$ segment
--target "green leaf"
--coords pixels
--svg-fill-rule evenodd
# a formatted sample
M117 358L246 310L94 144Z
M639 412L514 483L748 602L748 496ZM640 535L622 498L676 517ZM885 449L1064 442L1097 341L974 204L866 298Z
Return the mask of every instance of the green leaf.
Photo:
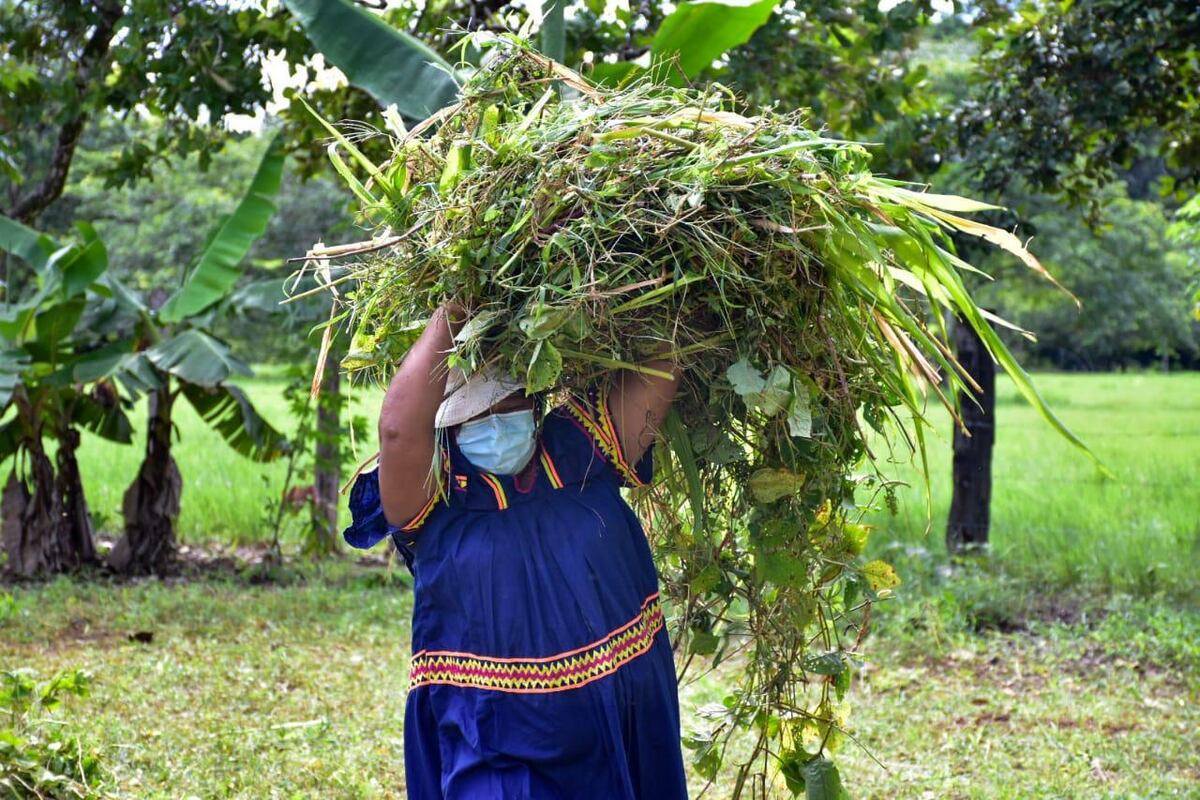
M368 92L383 106L395 105L401 113L412 119L421 120L456 100L458 88L451 66L435 52L413 37L388 25L385 21L350 0L284 0L286 6L298 20L317 49L345 74L350 83Z
M688 652L699 655L710 655L715 652L721 639L716 635L710 632L701 630L692 630L690 633Z
M770 373L761 392L751 396L749 400L768 416L773 416L787 408L791 399L791 376L785 368L777 365Z
M268 278L255 281L242 285L227 297L225 301L232 312L239 313L250 311L275 315L283 315L289 313L289 307L283 304L286 295L286 288L289 282L289 278Z
M845 659L841 651L830 651L825 653L810 655L803 660L803 669L808 672L829 676L836 676L847 670Z
M727 51L748 41L755 31L768 20L779 0L692 0L692 2L681 2L670 15L665 18L651 41L652 62L658 63L677 55L679 67L687 77L694 77ZM678 79L678 75L667 75L671 78Z
M136 294L111 274L105 274L98 281L99 285L108 290L114 303L121 309L133 314L139 314L146 311L146 306Z
M790 436L810 439L812 432L812 415L808 387L801 381L793 380L793 393L788 408L787 422Z
M81 354L73 364L72 375L74 381L81 383L89 383L115 375L133 355L134 339L124 339Z
M539 303L530 310L529 315L521 319L518 324L521 330L531 339L545 339L554 333L570 319L573 313L572 309L563 307L554 307Z
M471 168L471 147L469 142L461 141L455 143L447 154L443 170L439 178L438 187L443 196L449 196L462 178Z
M0 216L0 249L20 258L36 270L40 271L45 268L50 254L57 248L52 239L20 223L5 216Z
M807 800L848 800L849 796L841 782L839 773L836 766L829 759L818 757L808 762L803 766L802 770Z
M565 41L564 10L567 0L543 0L542 7L543 21L540 33L540 48L542 53L553 60L560 62L565 61Z
M668 410L664 423L665 433L682 471L687 485L688 503L693 515L693 536L700 540L707 540L711 534L707 524L706 499L701 477L691 445L691 439L687 429L676 409L673 407Z
M234 357L225 344L209 335L198 330L191 329L182 332L157 344L144 352L145 357L157 368L173 375L184 382L211 387L217 386L237 374L248 376L252 374L248 366Z
M260 462L267 462L279 457L287 451L287 442L284 436L267 422L255 408L246 395L238 387L227 385L206 387L193 383L185 383L182 388L183 394L201 417L207 423L219 433L229 446L242 455Z
M51 352L57 351L64 341L70 337L81 317L85 307L85 297L76 297L70 300L62 301L49 305L36 314L34 325L36 333L36 340Z
M875 560L865 564L862 571L872 590L877 592L882 590L895 588L900 585L901 581L894 568L889 564L880 560Z
M628 61L619 61L611 63L602 61L593 65L589 78L596 83L611 87L616 87L633 76L641 74L643 70L639 65Z
M74 422L101 437L110 441L126 444L132 442L132 424L124 409L118 404L109 405L98 402L91 396L86 394L79 394L75 399Z
M484 335L495 324L498 314L494 311L481 311L472 316L459 330L454 339L455 343L467 344Z
M835 695L839 701L843 700L846 693L850 687L852 671L847 668L837 674L834 681Z
M751 365L745 358L741 358L727 369L726 376L735 391L739 396L746 397L762 391L765 384L765 380L760 372Z
M72 297L84 293L108 268L107 252L104 244L91 224L85 221L78 221L74 224L83 236L84 245L75 249L69 261L60 265L63 275L63 292L65 297Z
M776 365L766 378L745 359L741 358L726 370L726 376L736 393L744 399L749 407L759 410L768 416L772 416L789 407L792 396L792 376L783 366Z
M562 370L562 356L550 341L543 340L538 342L533 359L528 367L526 383L526 394L532 394L550 389L554 386Z
M338 149L343 149L395 203L402 202L403 196L392 194L392 184L379 168L344 134L338 128L323 117L301 97L300 102L310 114L335 141L328 147L328 154L335 168L347 182L363 204L365 208L369 208L377 202L366 187L357 181L350 169L340 157Z
M0 409L7 407L13 392L20 381L21 374L30 361L30 355L22 349L10 349L0 353Z
M760 579L771 583L777 586L800 586L806 577L809 564L807 558L799 558L785 551L774 551L763 548L757 548L754 554L756 571Z
M801 490L805 481L805 475L780 468L778 469L761 469L755 472L749 480L749 487L756 500L763 503L771 503L783 497L795 494Z
M174 323L199 313L219 301L231 291L242 274L242 263L248 250L265 231L276 209L272 199L279 192L285 156L281 137L276 136L269 145L245 194L235 210L222 224L189 274L184 284L166 303L158 315L163 322Z

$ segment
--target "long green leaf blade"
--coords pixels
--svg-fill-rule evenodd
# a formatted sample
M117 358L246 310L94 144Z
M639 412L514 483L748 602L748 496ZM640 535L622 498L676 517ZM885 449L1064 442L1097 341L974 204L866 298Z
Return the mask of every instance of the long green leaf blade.
M276 209L272 199L279 193L285 156L281 138L277 136L269 145L245 194L233 213L226 219L208 245L182 287L169 299L160 312L160 319L167 323L174 323L201 312L220 300L233 289L243 270L242 263L251 246L265 231Z
M287 439L261 415L243 392L235 386L206 387L193 384L185 384L181 391L203 420L216 430L230 447L242 455L260 462L272 461L287 451Z
M411 119L421 120L456 100L458 88L451 66L435 52L411 36L390 26L383 20L349 0L285 0L285 5L299 21L315 46L345 74L350 83L368 92L383 106L395 104L400 112Z
M248 376L252 374L249 368L232 354L224 343L199 330L189 329L157 344L144 352L144 356L157 368L173 375L184 382L210 387L219 385L235 375Z
M744 43L768 20L780 0L694 0L681 3L661 24L651 43L652 61L659 62L677 55L679 67L687 77L693 77L728 50Z
M57 248L50 238L10 218L0 215L0 249L19 257L35 269L39 271L45 267L50 253Z

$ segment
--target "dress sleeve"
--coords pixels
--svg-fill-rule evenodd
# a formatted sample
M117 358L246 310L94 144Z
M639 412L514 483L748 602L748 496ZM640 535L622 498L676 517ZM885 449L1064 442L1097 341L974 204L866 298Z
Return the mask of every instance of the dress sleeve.
M439 496L436 492L415 516L403 525L393 525L388 522L382 508L378 468L358 474L350 491L349 504L352 521L343 533L344 540L351 546L358 549L369 549L385 538L391 537L409 569L413 569L413 554L412 543L407 538L421 529L427 522L438 506Z
M583 447L591 459L591 463L612 474L622 486L630 488L644 486L651 482L653 475L653 447L648 448L637 464L630 464L624 454L609 408L607 391L592 387L584 397L571 396L555 413L567 418L583 433Z

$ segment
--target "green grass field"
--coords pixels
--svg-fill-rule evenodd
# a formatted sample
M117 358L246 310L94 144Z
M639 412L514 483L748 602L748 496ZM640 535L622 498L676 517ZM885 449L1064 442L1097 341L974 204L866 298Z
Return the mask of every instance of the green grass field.
M1066 423L1082 437L1117 477L1108 480L1025 404L1006 381L1000 384L992 518L994 561L1006 571L1059 589L1079 585L1149 594L1164 590L1176 596L1197 597L1193 566L1200 558L1200 374L1070 375L1046 374L1037 378L1044 395ZM243 544L265 539L264 506L279 493L285 471L281 462L262 466L236 456L181 402L175 417L181 436L175 451L185 483L179 535L184 542ZM906 452L897 451L888 474L911 485L900 491L900 513L894 517L883 511L870 516L877 529L873 549L919 576L943 560L942 528L949 502L949 420L943 413L933 412L937 424L929 445L933 501L932 530L926 535L928 517L919 472ZM141 459L141 446L119 446L88 436L79 454L90 503L104 527L115 533L120 524L120 500ZM245 383L259 408L279 427L290 430L281 378L266 376ZM356 395L356 409L374 422L381 393L363 390ZM358 461L374 452L373 442L357 442Z
M902 491L899 515L875 513L872 550L897 564L906 583L879 611L850 699L848 723L855 739L838 756L853 797L879 798L1200 798L1200 751L1193 745L1200 722L1200 591L1195 575L1200 538L1200 375L1044 376L1038 382L1067 423L1083 436L1117 476L1106 480L1005 389L1000 404L991 556L960 561L945 558L939 526L948 502L948 443L930 443L935 525L927 536L923 496L915 488ZM58 581L0 591L0 670L29 668L45 679L57 669L85 666L97 676L92 697L69 701L57 722L101 755L114 797L379 798L403 794L402 726L411 603L403 572L340 561L285 569L273 583L227 573L185 580L126 583ZM182 533L185 542L250 543L263 538L262 507L281 485L281 467L253 465L234 456L183 407L177 453L185 481ZM121 493L137 466L139 451L89 440L80 453L91 501L114 530ZM720 698L734 664L683 687L684 729L698 726L697 709ZM283 415L279 378L252 381L250 390L263 408ZM904 480L916 473L904 462L892 474ZM360 398L366 413L373 412L378 395ZM154 634L149 644L130 639L137 631ZM708 797L723 797L725 775Z

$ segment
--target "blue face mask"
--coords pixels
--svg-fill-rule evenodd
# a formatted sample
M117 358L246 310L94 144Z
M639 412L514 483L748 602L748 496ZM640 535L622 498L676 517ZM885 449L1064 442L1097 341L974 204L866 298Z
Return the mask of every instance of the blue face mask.
M535 423L532 408L492 415L464 423L459 428L456 439L459 448L465 457L476 467L486 472L509 475L515 474L525 467L535 451Z

